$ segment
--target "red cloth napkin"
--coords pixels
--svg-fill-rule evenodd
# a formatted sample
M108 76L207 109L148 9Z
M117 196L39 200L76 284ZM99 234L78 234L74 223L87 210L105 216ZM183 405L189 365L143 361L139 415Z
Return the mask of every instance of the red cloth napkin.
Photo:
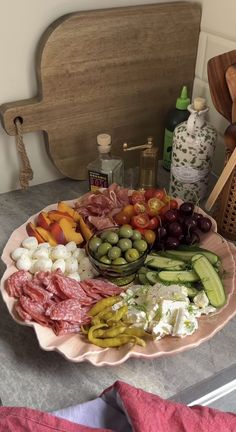
M127 423L131 425L132 431L137 432L236 432L236 415L231 413L224 413L214 409L198 406L191 407L165 400L157 396L122 382L118 381L102 393L101 398L106 401L109 405L122 410L126 415L127 419ZM26 408L8 407L0 407L0 432L89 432L97 431L104 432L111 432L111 429L101 429L79 425L57 417L53 415L36 410Z

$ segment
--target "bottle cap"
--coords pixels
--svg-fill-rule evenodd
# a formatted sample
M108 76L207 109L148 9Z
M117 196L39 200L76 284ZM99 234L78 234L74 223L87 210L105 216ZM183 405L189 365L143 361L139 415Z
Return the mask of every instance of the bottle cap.
M187 87L185 86L183 86L180 97L176 99L176 108L180 110L186 110L188 106L190 103L190 98L188 98L187 89Z
M99 134L97 137L97 142L99 146L110 146L111 144L111 136L108 134Z

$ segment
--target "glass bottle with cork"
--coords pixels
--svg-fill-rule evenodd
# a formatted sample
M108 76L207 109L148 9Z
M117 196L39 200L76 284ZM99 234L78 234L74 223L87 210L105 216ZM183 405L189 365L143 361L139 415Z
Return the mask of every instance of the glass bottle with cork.
M102 133L97 136L98 152L98 158L87 165L89 183L89 187L92 192L94 192L100 188L107 188L110 184L115 183L121 186L123 185L124 177L124 168L122 159L111 154L111 135Z

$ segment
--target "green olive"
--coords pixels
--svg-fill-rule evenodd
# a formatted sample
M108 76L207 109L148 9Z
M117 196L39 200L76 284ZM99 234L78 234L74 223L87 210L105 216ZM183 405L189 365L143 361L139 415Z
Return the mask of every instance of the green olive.
M96 255L100 258L101 256L106 255L107 255L108 251L112 248L112 245L110 243L106 242L103 243L99 245L101 246L98 247Z
M99 258L99 261L105 264L111 264L111 260L109 259L107 255L103 255L103 256Z
M126 238L121 238L118 243L118 245L122 252L124 252L129 249L132 248L132 243L130 239Z
M132 262L136 261L139 257L139 253L137 249L131 248L125 252L125 258L127 261L128 262Z
M142 240L137 240L133 242L133 247L139 251L141 253L145 252L148 246L146 241L141 239Z
M100 245L101 245L102 241L99 237L96 236L92 238L89 242L89 249L93 252L95 253Z
M133 230L133 234L131 238L133 241L138 240L140 240L142 237L141 233L137 230Z
M131 226L127 224L126 224L122 226L121 227L119 230L119 237L122 238L131 238L133 234L133 230Z
M124 258L120 257L115 259L112 261L112 264L119 265L127 264L127 262Z
M109 259L113 260L120 257L121 255L121 249L119 247L115 246L113 246L110 250L109 248L108 255Z
M113 245L118 243L119 238L117 233L112 231L108 231L106 236L105 238L107 242Z

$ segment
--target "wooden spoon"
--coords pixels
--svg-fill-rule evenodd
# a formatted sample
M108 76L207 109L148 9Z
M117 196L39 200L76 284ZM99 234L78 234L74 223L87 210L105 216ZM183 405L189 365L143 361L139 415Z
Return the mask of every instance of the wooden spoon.
M229 66L225 74L225 76L228 87L232 101L232 123L236 122L236 64L232 64L234 65Z
M236 165L236 123L232 123L226 130L224 135L225 139L226 151L232 153L220 176L213 189L205 205L206 211L210 211L216 200L224 187L232 172Z

